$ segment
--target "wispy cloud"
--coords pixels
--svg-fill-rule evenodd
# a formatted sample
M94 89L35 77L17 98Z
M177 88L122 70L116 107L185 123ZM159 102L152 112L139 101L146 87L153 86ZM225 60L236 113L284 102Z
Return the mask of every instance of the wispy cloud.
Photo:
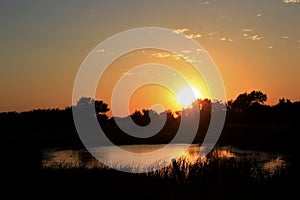
M286 35L285 35L280 38L284 39L286 39L290 38Z
M251 40L256 41L263 39L263 36L260 36L256 34L257 35L249 35L246 33L242 34L242 36L246 38Z
M209 39L211 40L215 40L224 41L230 42L234 41L229 37L231 36L226 37L218 32L218 31L214 32L211 32L207 34Z
M234 41L231 38L222 36L218 33L217 32L219 31L202 34L200 33L193 33L187 28L180 28L178 29L174 29L174 32L179 33L184 33L187 38L196 39L202 38L203 37L207 37L207 35L209 39L212 40L226 41L230 42ZM251 29L245 29L245 32L249 32L253 30ZM160 55L159 57L161 57Z
M255 16L260 17L263 15L260 13L259 13Z
M270 49L273 49L273 45L271 45L267 47Z
M179 33L184 33L189 31L189 29L187 28L178 28L180 29L175 29L174 32Z
M178 28L180 29L175 29L174 32L177 33L182 33L186 34L187 39L188 38L195 39L201 38L203 36L199 33L193 33L187 34L187 32L191 31L187 28Z
M253 29L249 28L245 28L244 27L243 32L252 32Z
M171 58L175 60L180 60L182 58L186 58L182 55L176 54L172 54L165 52L160 52L152 54L153 57L158 58L164 59L165 58ZM191 52L188 50L183 50L182 53L187 54Z
M256 41L263 39L263 36L259 36L258 34L252 33L253 31L253 29L249 28L244 28L243 31L242 36L246 38L251 40Z
M191 50L182 50L181 52L184 54L188 54L191 53Z
M183 50L178 54L174 54L166 52L160 52L154 53L150 56L161 59L171 59L176 60L185 59L186 61L193 62L203 62L198 60L193 57L192 57L189 55L193 52L190 50ZM196 49L196 53L200 53L205 52L203 49Z
M208 33L209 39L212 40L215 38L216 38L217 34L216 32L210 32L212 33Z
M190 34L185 37L189 38L196 39L198 38L201 38L203 36L200 34Z
M172 55L172 58L175 60L180 60L181 58L181 56L179 55Z
M106 51L103 49L98 49L96 50L98 53L102 53Z
M134 73L123 70L121 70L120 73L124 76L130 76L134 74Z
M300 3L300 0L284 0L281 2L286 3Z
M248 39L255 41L259 41L259 40L263 39L263 36L255 35L251 35L253 36L249 36Z
M172 57L171 56L169 53L161 53L160 52L152 54L153 57L162 58Z

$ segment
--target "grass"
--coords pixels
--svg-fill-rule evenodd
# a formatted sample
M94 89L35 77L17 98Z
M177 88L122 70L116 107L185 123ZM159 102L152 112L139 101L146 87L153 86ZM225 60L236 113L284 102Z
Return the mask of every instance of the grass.
M8 193L11 198L20 195L24 197L40 198L44 197L51 198L86 199L90 198L109 199L120 198L125 199L183 199L194 198L231 199L236 198L240 199L249 198L269 198L281 196L287 198L291 197L296 194L297 185L292 182L297 180L296 176L298 171L290 165L275 170L272 174L260 167L259 163L253 158L242 157L240 158L221 158L215 155L211 155L205 159L191 163L185 159L179 159L177 162L179 168L179 172L174 173L174 167L170 165L162 169L146 173L128 173L122 172L103 166L87 167L84 162L71 166L65 163L58 165L45 167L36 173L2 177L1 181L5 184L2 194Z

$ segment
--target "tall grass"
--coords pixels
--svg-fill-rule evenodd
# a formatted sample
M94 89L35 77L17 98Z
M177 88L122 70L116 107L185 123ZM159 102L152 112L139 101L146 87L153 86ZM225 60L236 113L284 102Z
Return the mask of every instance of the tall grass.
M179 171L174 172L174 166L170 164L163 168L158 170L153 170L150 168L147 173L136 174L136 176L143 176L157 178L164 180L178 180L179 178L186 183L192 183L215 178L220 179L229 179L233 180L235 179L247 181L263 181L269 179L274 176L283 176L288 172L289 168L283 163L282 166L278 166L271 171L263 168L263 164L254 157L248 157L244 156L225 158L227 157L219 157L217 153L213 152L204 158L196 160L196 162L192 162L186 157L180 157L176 162L179 168ZM109 171L116 173L118 171L112 169L97 161L93 160L94 161L78 161L74 164L66 163L57 163L53 165L48 165L43 167L42 171L70 171L74 170L79 171L81 170L87 174L90 170L99 172L104 171L108 172ZM131 165L122 166L121 164L115 163L113 169L120 169L121 171L135 171L130 169L142 168L144 166L129 166ZM122 172L117 173L122 174Z
M42 186L41 191L55 191L59 196L66 195L68 199L71 195L84 198L95 197L100 197L105 194L112 198L114 198L120 195L124 198L151 199L184 199L197 197L201 199L207 197L207 198L230 199L234 196L241 199L246 198L255 198L264 196L269 198L276 197L280 194L287 197L298 191L292 182L296 180L294 172L289 166L279 168L270 174L270 172L261 167L261 163L254 158L250 158L245 156L228 158L220 157L216 154L212 154L203 159L199 159L195 162L191 162L187 159L183 157L177 160L179 171L175 171L172 164L161 169L145 173L126 173L103 166L96 165L92 167L83 162L73 167L63 163L60 165L44 167L40 173L42 178L38 178L38 187ZM122 166L126 168L131 166Z

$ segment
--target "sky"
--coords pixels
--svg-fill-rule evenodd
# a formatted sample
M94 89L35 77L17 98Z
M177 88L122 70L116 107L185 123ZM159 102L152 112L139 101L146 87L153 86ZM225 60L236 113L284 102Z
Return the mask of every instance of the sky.
M22 111L41 108L64 108L72 104L72 93L74 81L81 64L92 49L98 44L113 35L130 29L142 27L161 27L180 31L194 39L205 48L217 66L223 79L227 100L234 99L241 93L259 90L267 94L268 98L267 104L272 105L276 104L280 98L284 97L294 101L300 101L300 2L296 0L203 0L151 0L121 0L99 1L93 0L53 1L13 0L15 1L1 0L0 8L0 112L13 111ZM152 89L146 87L135 92L131 101L130 110L141 108L149 97L145 97L145 90L150 95L155 96L155 91L165 90L154 85ZM126 63L131 67L144 57L138 54L132 59L118 60L114 63ZM109 79L101 81L104 86L111 87L120 75L111 74ZM96 97L105 101L109 101L108 94L99 89ZM166 97L171 95L166 91ZM154 102L152 101L148 101L147 105ZM189 71L182 70L189 75Z

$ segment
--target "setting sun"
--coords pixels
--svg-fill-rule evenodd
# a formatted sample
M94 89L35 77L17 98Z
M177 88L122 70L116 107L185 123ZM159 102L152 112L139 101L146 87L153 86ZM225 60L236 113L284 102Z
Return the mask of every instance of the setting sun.
M190 106L195 100L200 98L201 96L199 90L194 87L189 87L188 86L181 88L177 93L177 97L179 102L180 102L182 108L186 108ZM191 92L192 89L192 94Z

